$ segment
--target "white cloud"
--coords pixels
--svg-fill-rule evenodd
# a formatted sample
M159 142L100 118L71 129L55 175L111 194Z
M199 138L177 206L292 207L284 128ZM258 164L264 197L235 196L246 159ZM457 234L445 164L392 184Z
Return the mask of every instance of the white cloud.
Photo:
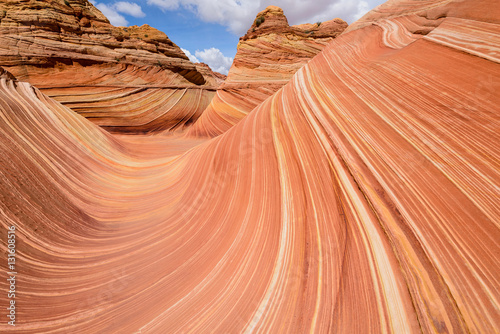
M112 25L117 26L127 26L128 22L128 21L113 8L112 7L102 3L95 3L95 7L99 9L108 19Z
M237 35L243 35L251 25L257 13L264 9L271 4L282 8L291 25L305 23L313 23L319 21L327 21L338 17L352 23L363 15L372 7L385 1L383 0L318 0L314 1L292 0L222 0L218 1L210 0L147 0L147 4L157 6L163 10L176 10L181 7L193 11L202 20L206 22L218 23L228 27L230 31Z
M352 1L354 0L317 0L312 7L310 3L293 0L281 0L287 4L283 8L290 24L311 23L322 21L327 21L336 18L340 18L349 23L353 23L367 12L369 11L369 6L367 2L362 0Z
M175 10L179 8L179 1L177 0L147 0L147 4L151 5L155 5L159 7L164 10ZM187 4L190 1L186 1Z
M219 49L211 47L213 48L203 50L203 51L196 50L194 55L188 50L182 48L180 49L184 52L191 62L196 63L202 62L208 65L213 71L221 73L227 75L233 61L233 58L224 56L224 55Z
M121 13L135 17L144 17L146 16L142 9L138 4L129 2L121 1L116 2L111 4L98 3L94 1L93 3L109 20L112 25L117 26L127 26L128 22L123 15L119 14Z
M221 73L227 75L233 61L233 57L227 57L218 49L212 47L212 48L201 51L197 50L195 53L195 59L207 64L213 71Z
M141 6L137 5L139 4L128 2L121 1L117 2L113 5L117 12L130 15L137 18L141 18L146 16L146 15L142 10Z
M191 51L182 48L181 49L189 59L190 61L194 63L198 63L200 62L194 55L189 52Z

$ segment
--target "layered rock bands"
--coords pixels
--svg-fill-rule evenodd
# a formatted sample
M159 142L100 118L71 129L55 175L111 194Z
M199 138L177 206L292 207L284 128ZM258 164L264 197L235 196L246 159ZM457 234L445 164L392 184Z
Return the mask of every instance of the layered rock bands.
M500 225L500 133L499 129L500 27L498 1L392 0L371 12L330 43L292 76L291 80L226 131L213 139L189 139L185 136L114 136L28 83L16 81L7 72L0 73L0 247L7 254L7 228L16 227L16 327L8 326L4 314L0 332L45 333L498 333L500 326ZM0 303L4 309L9 302L7 293L0 293ZM9 291L9 281L1 279L0 290ZM9 272L6 259L1 261L1 273Z

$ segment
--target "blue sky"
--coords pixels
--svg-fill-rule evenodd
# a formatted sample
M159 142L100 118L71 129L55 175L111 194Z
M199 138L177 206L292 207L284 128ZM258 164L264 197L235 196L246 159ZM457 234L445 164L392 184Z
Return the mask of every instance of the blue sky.
M112 24L119 26L141 25L147 24L166 33L169 38L180 47L194 61L201 61L206 63L213 69L226 75L232 62L240 36L243 36L252 23L257 13L270 5L282 7L291 25L311 22L325 21L338 17L343 19L350 24L374 7L384 2L384 0L264 0L129 0L125 1L111 0L91 0L108 18Z

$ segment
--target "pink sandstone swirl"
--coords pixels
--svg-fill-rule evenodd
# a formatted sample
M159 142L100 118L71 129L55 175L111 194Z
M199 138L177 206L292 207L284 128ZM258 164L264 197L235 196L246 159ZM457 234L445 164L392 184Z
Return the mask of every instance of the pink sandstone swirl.
M499 48L500 22L488 13L498 10L498 1L477 1L474 15L462 12L465 1L390 1L399 14L382 17L338 37L292 77L291 81L225 133L213 139L188 139L178 136L113 136L34 88L3 73L0 82L0 236L2 252L6 252L6 227L14 225L17 231L17 327L0 322L0 332L41 333L498 333L500 329L500 209ZM1 293L0 305L7 305L7 293ZM1 279L1 291L7 291L7 280ZM1 271L6 273L6 261L0 261Z

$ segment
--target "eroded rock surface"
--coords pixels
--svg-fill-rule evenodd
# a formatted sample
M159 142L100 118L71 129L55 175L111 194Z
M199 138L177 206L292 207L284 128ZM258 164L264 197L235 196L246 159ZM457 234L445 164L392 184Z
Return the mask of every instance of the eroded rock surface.
M191 63L181 49L163 33L147 25L126 27L114 27L88 0L71 0L27 1L16 0L0 2L0 64L20 80L29 82L98 124L119 132L147 132L182 128L196 120L212 98L215 90L223 79L205 66ZM131 105L130 113L122 107ZM173 97L167 101L164 97L169 95Z
M22 333L399 333L496 333L500 327L500 261L500 121L499 117L500 93L500 22L489 14L500 6L497 0L469 2L481 6L467 7L464 1L391 1L385 10L398 13L380 17L379 10L362 19L363 25L336 38L293 76L289 82L230 129L213 139L191 139L181 136L114 136L25 82L16 81L0 70L0 244L3 253L7 253L6 228L16 227L16 304L18 315L15 330ZM0 294L0 305L9 305L7 293ZM11 332L5 320L0 323L0 332ZM0 288L4 293L11 286L2 278ZM0 265L2 273L10 271L4 259Z
M347 28L347 23L338 18L325 22L289 26L287 19L280 7L270 6L257 15L255 21L245 35L240 40L235 58L226 80L219 88L216 95L197 123L189 130L189 134L195 136L216 136L226 131L248 114L255 107L274 93L290 80L293 74L323 49L330 42Z

